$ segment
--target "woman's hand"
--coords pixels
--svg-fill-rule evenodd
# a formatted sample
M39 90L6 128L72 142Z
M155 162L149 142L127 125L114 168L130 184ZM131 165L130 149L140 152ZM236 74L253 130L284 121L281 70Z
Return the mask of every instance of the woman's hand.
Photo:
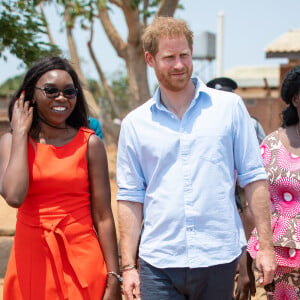
M11 125L13 132L19 132L24 133L24 132L28 133L31 127L33 116L33 107L29 107L30 103L30 101L25 101L25 92L23 91L20 96L16 101L13 108L13 112L12 116Z
M115 276L108 276L107 279L107 285L103 298L103 300L120 300L122 299L121 295L121 291L120 282Z
M242 256L239 262L239 273L237 276L237 281L235 293L235 299L238 300L248 300L249 298L249 293L253 296L255 295L256 291L254 274L252 268L252 259L246 251Z

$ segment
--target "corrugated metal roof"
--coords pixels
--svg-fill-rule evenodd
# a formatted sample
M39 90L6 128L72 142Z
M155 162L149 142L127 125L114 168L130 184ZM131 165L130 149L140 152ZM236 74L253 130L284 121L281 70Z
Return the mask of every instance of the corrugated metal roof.
M277 88L279 85L280 74L280 70L279 66L237 66L239 67L234 67L225 71L223 76L229 77L235 80L240 88L253 87L265 87L264 77L265 77L270 88Z
M295 29L287 32L282 35L269 44L265 49L266 57L284 57L292 59L300 59L300 29Z

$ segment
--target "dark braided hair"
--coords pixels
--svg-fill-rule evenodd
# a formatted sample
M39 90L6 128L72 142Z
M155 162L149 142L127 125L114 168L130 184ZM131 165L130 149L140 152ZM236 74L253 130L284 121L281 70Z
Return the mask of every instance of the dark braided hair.
M286 127L292 125L297 124L299 121L298 113L296 108L293 104L292 102L293 98L300 90L300 65L297 65L297 66L290 70L287 74L282 84L281 91L281 97L288 106L282 111L282 127Z

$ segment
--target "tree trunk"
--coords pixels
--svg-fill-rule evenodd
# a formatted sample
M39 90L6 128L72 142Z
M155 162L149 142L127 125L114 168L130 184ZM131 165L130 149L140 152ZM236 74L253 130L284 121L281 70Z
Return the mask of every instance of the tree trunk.
M74 68L81 82L84 95L88 104L89 112L91 115L97 118L99 116L100 112L99 106L97 104L89 88L89 87L88 83L83 74L80 65L80 61L77 50L72 33L73 25L73 21L72 20L69 12L68 7L65 8L64 17L66 25L66 30L68 43L72 65Z
M129 88L132 98L128 106L132 109L140 105L146 101L150 98L150 94L148 84L147 67L142 46L140 45L136 47L136 46L128 44L127 52L128 54L126 61L126 65L128 70Z

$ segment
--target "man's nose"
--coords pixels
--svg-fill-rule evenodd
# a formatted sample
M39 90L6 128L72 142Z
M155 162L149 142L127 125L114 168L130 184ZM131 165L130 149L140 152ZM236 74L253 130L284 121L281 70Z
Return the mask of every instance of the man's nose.
M180 69L184 66L183 65L182 61L180 57L177 57L175 61L174 69L175 68Z

